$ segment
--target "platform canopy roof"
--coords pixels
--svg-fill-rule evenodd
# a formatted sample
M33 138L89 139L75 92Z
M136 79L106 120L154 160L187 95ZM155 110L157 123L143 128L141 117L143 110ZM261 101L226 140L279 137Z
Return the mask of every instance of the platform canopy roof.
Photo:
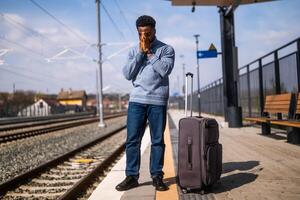
M221 6L221 7L225 6L229 6L239 4L237 5L247 4L258 3L263 2L274 1L276 0L168 0L172 2L172 5L177 6L185 6L194 5L211 6Z

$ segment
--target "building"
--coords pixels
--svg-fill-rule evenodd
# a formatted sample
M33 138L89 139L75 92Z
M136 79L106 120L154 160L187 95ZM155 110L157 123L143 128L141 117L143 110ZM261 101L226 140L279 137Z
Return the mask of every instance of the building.
M68 106L76 109L75 112L79 111L84 111L86 110L87 102L87 95L85 91L84 90L74 91L71 89L67 90L69 91L64 91L63 88L58 95L57 98L57 100L60 104L65 106L68 107Z
M47 116L51 114L51 105L52 103L45 101L47 100L40 99L33 104L23 109L19 112L18 111L18 116L32 117L41 116Z
M122 109L127 109L128 105L128 103L129 95L127 94L123 95L119 93L112 93L110 94L105 94L103 100L103 106L104 112L116 112L124 110Z

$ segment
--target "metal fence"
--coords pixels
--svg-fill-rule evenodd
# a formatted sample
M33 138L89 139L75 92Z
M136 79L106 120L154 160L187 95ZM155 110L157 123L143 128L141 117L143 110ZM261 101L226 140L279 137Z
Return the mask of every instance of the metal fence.
M263 111L264 101L266 95L287 93L290 92L295 93L300 92L300 38L299 38L261 57L245 66L239 68L239 81L238 85L239 97L239 104L242 108L243 112L243 117L248 116L260 116ZM221 78L202 88L201 89L201 111L207 113L218 115L224 115L223 88L222 78ZM290 48L297 49L286 55L280 56L281 55ZM198 105L197 101L193 101L193 109L194 111L198 110ZM197 100L197 95L195 92L192 97Z

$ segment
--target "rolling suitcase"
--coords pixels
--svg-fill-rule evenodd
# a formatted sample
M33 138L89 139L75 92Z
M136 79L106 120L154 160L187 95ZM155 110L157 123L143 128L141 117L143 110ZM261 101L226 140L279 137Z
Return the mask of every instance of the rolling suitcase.
M219 130L217 120L210 118L198 117L192 116L192 94L190 100L190 104L191 112L189 117L187 117L187 93L188 77L191 76L191 90L192 92L193 74L187 72L186 77L185 102L185 118L180 119L179 124L179 133L178 156L178 183L184 193L195 190L204 192L203 191L211 186L220 179L222 168L222 145L218 143L219 135Z

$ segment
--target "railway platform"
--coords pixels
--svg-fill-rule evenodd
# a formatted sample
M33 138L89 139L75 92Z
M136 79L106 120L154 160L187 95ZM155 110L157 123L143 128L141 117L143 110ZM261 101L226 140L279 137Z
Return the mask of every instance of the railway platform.
M220 142L223 146L223 169L221 179L213 188L209 193L203 195L193 193L183 194L176 183L176 178L178 131L178 120L184 116L183 111L175 110L169 110L168 122L165 134L166 149L164 171L165 173L164 180L168 185L170 189L168 191L160 192L156 191L152 185L149 172L149 164L150 144L149 129L147 129L142 143L142 160L141 171L139 182L139 187L123 192L116 191L115 186L124 179L125 161L125 156L115 165L107 176L98 186L88 200L104 199L115 200L119 199L126 200L148 200L157 199L161 200L194 199L216 199L220 200L227 199L239 200L244 199L271 199L273 200L278 199L293 200L300 199L300 145L295 145L287 143L285 134L277 130L272 130L271 136L265 136L261 135L259 127L228 128L222 117L210 116L216 118L220 127Z

